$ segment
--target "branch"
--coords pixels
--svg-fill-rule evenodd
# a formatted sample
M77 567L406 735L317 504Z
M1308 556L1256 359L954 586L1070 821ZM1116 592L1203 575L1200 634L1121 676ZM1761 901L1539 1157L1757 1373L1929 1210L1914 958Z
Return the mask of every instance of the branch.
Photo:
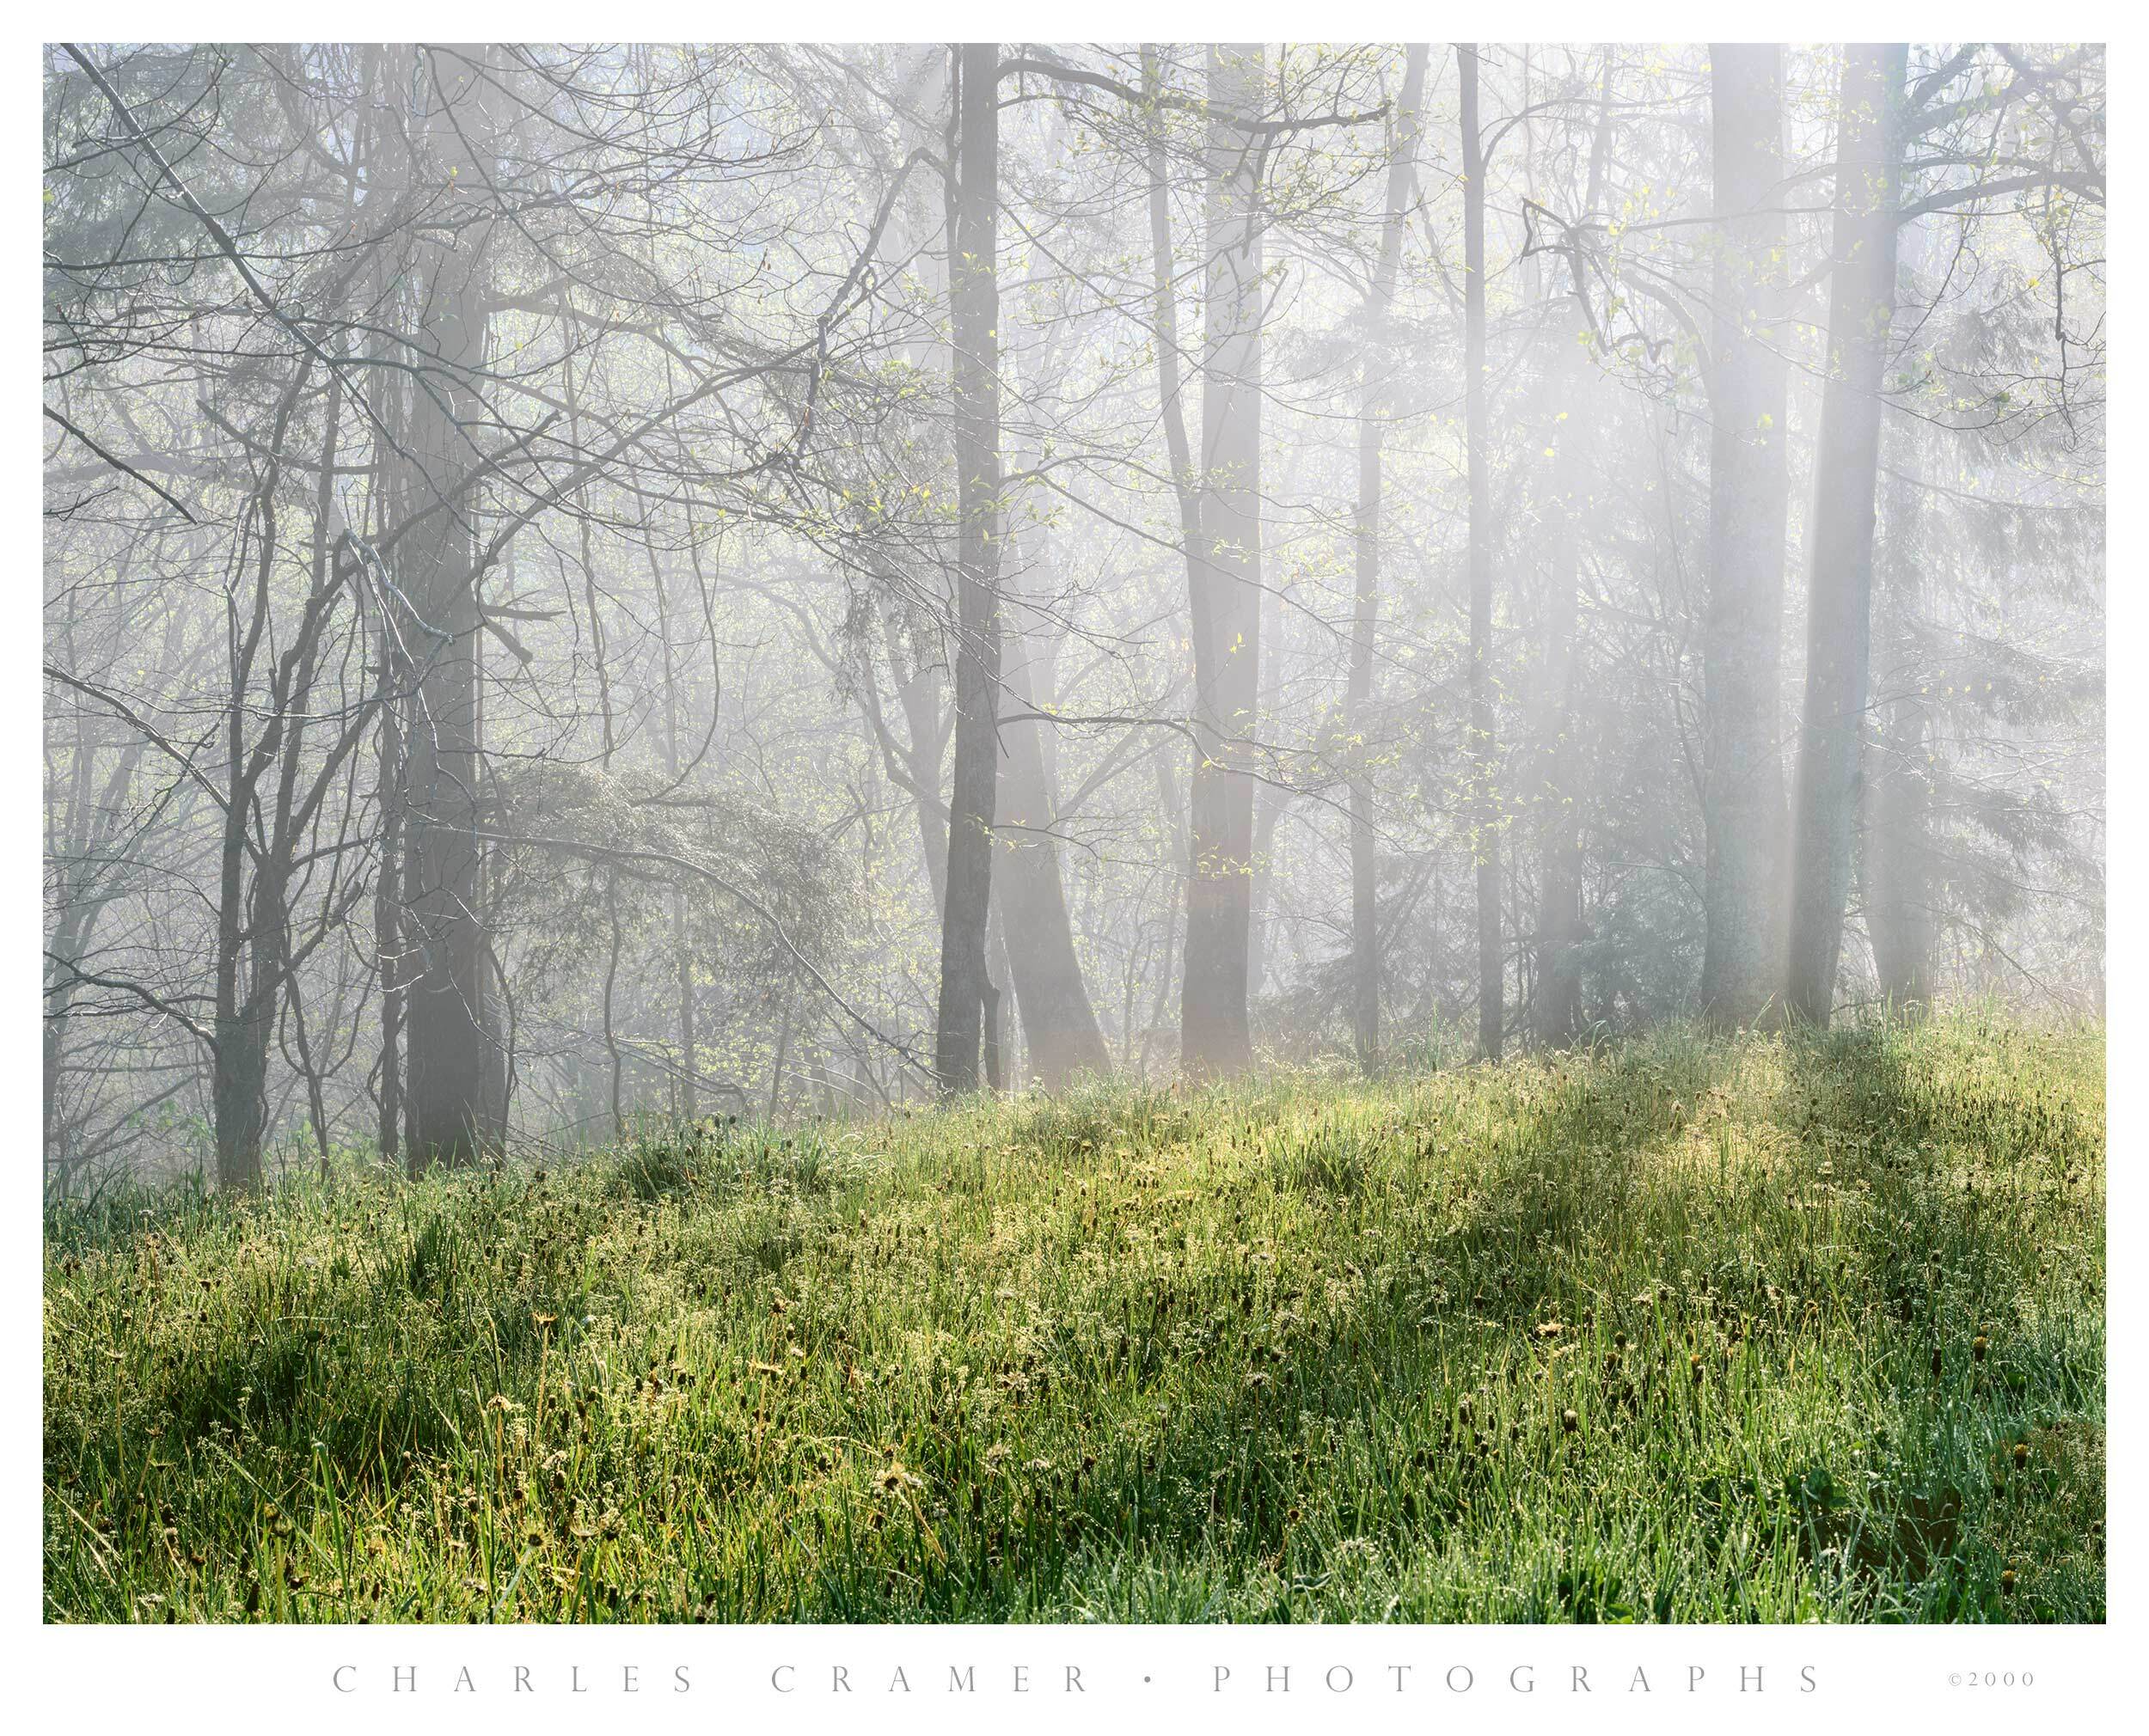
M47 406L43 410L44 417L58 425L109 465L141 483L168 504L190 524L199 523L181 501L144 474L107 449L58 412Z
M83 70L128 132L175 193L181 205L205 227L266 312L307 351L334 371L336 362L283 312L272 294L255 275L232 237L199 201L161 153L117 92L83 52L73 44L63 44L64 50Z
M122 699L47 662L43 667L43 675L102 704L132 726L175 762L187 777L200 787L221 812L229 806L227 799L194 764L191 755L183 752Z
M133 982L84 971L71 960L46 949L46 959L70 972L72 981L135 995L150 1008L177 1021L193 1036L215 1049L215 1038L172 1002ZM177 997L187 1000L211 1001L212 995L195 993Z
M2077 192L2101 206L2104 202L2104 180L2102 175L2055 170L2039 174L2020 175L1939 192L1899 209L1896 222L1904 224L1922 216L2007 194L2054 186Z
M1155 105L1219 119L1237 130L1258 136L1282 136L1326 126L1361 125L1387 119L1390 105L1385 101L1374 109L1351 113L1334 113L1295 119L1254 120L1221 112L1204 100L1161 92L1149 95L1107 75L1077 68L1055 60L1019 57L1001 62L997 71L1002 78L1011 73L1035 72L1056 83L1094 88L1116 95L1136 106Z
M1932 71L1915 86L1910 95L1909 106L1913 114L1924 110L1929 102L1972 63L1981 45L1970 41L1962 45L1953 56Z

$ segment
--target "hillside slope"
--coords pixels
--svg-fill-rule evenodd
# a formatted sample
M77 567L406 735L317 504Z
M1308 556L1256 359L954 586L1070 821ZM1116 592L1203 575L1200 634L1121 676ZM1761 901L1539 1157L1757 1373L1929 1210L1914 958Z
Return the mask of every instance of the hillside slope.
M46 1598L51 1620L2101 1619L2103 1614L2103 1034L2033 1031L1964 1016L1814 1042L1687 1036L1370 1085L1301 1078L1185 1096L1116 1088L774 1136L735 1128L634 1145L584 1164L411 1183L354 1175L248 1205L135 1202L47 1224L45 1323Z

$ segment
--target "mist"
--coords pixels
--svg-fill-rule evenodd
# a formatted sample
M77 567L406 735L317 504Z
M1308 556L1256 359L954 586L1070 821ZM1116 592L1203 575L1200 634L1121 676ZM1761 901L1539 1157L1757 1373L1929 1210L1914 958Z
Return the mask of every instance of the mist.
M1690 1025L1767 1031L1997 1001L2035 1020L2101 1018L2103 998L2104 53L2095 46L1920 45L1183 45L51 46L44 69L44 1179L48 1197L187 1173L234 1190L358 1158L417 1170L580 1152L653 1124L856 1121L973 1093L1441 1070Z

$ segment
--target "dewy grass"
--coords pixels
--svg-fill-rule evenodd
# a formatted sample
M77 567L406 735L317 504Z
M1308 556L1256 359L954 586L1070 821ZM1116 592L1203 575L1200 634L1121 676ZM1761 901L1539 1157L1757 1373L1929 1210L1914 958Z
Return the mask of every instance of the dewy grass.
M1614 1048L1363 1084L1301 1079L1179 1095L1116 1088L783 1134L716 1129L549 1172L525 1166L412 1184L352 1174L250 1203L139 1201L48 1224L45 1323L45 1599L51 1620L2101 1620L2104 1614L2103 1036L1969 1015L1807 1040L1663 1036Z

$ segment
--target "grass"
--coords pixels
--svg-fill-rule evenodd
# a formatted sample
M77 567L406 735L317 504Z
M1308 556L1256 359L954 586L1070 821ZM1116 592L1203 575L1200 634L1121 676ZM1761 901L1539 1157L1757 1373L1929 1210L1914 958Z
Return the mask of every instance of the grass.
M52 1621L2103 1620L2104 1048L2101 1030L2036 1030L1973 1014L1799 1040L1664 1035L1627 1046L1366 1084L1304 1076L1185 1095L1115 1088L780 1135L742 1128L641 1141L587 1164L404 1183L360 1173L291 1187L263 1203L144 1200L47 1220L45 1311L45 1600Z

